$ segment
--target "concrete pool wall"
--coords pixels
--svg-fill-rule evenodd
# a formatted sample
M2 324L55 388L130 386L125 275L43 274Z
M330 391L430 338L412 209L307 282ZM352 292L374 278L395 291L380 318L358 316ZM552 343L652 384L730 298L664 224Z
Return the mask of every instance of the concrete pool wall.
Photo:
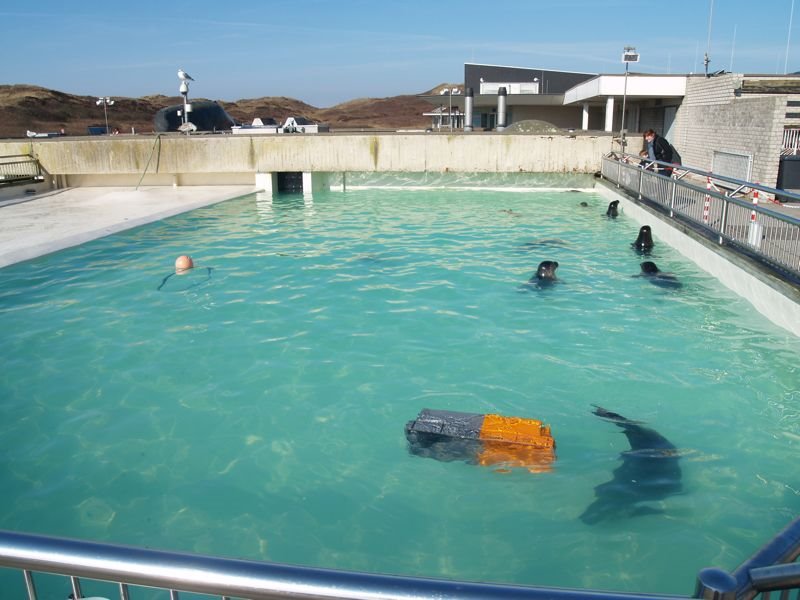
M599 170L602 155L611 149L611 135L536 135L499 133L451 134L429 134L411 133L304 134L272 136L219 135L102 136L90 138L65 138L13 140L0 140L0 156L29 155L36 157L56 187L87 186L163 185L231 185L254 184L259 176L259 187L269 186L271 180L263 175L281 172L298 172L316 174L352 172L591 173ZM316 186L325 186L324 179L317 177Z
M667 216L639 203L622 193L613 184L600 181L595 187L595 191L609 201L619 200L623 213L642 225L650 225L655 238L668 244L705 271L712 275L727 287L751 303L756 310L777 325L800 337L800 291L796 287L777 278L727 247L706 239Z

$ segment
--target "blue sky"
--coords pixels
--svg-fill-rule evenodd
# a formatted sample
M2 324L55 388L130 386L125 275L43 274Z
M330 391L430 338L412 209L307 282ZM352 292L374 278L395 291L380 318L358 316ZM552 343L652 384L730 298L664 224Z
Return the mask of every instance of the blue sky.
M788 72L800 71L800 14L793 13L793 0L672 0L668 2L637 2L629 0L507 0L503 2L431 0L265 0L261 1L154 0L38 0L34 2L6 2L1 9L0 84L34 84L74 94L119 96L176 95L178 91L177 67L181 67L195 78L190 96L229 101L264 96L289 96L323 108L351 99L422 93L441 83L462 83L465 62L598 73L623 73L620 57L624 46L636 46L642 60L633 70L649 73L703 72L703 53L710 48L711 68L750 73L783 73L788 60Z

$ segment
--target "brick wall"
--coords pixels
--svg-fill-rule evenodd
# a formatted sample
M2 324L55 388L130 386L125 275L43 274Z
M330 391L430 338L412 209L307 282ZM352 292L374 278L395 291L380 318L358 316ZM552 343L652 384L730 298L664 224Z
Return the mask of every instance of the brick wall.
M688 79L685 99L677 113L672 143L679 149L685 165L711 170L714 150L752 155L752 173L750 179L768 186L776 186L787 99L787 95L740 95L741 75L727 74L714 77L692 77Z

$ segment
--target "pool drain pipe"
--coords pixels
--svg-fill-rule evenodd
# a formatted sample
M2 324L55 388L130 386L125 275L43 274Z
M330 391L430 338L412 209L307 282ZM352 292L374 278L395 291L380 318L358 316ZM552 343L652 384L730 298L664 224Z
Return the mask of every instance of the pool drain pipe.
M464 128L464 132L472 132L473 130L472 124L473 114L473 99L474 95L472 87L467 87L465 91L465 105Z
M499 87L498 92L497 115L497 122L496 131L503 131L506 126L506 116L507 94L507 89L504 87Z

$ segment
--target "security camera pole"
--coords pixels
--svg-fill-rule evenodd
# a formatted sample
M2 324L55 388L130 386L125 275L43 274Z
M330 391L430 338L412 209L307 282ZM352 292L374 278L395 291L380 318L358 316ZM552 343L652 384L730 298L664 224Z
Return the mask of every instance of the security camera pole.
M195 81L190 75L179 68L177 74L178 77L181 82L179 91L183 99L182 123L181 130L185 130L188 135L188 127L186 127L189 122L188 117L188 113L192 111L192 107L188 100L189 85L188 81Z

